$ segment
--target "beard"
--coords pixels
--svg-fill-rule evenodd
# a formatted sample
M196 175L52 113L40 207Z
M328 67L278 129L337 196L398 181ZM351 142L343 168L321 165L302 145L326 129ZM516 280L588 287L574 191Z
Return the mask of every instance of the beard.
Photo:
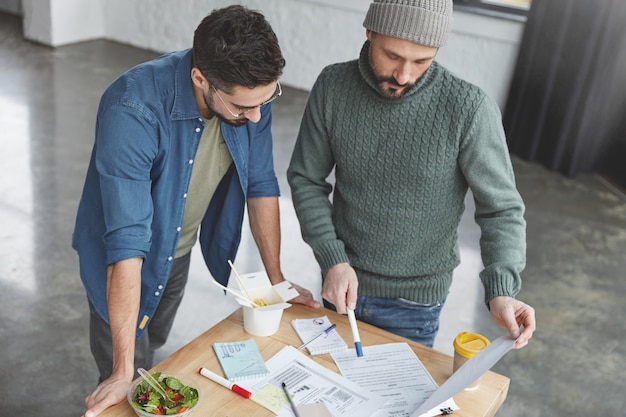
M380 75L372 59L372 52L370 48L368 56L369 63L380 93L385 97L391 99L401 99L404 95L417 81L401 84L392 76L388 76ZM389 85L397 88L388 88ZM402 88L402 90L398 89Z
M229 119L214 108L214 103L213 96L208 96L205 94L203 94L203 97L205 104L214 116L218 118L221 121L235 127L239 127L245 125L248 121L248 119L244 118L233 119Z
M399 84L393 77L389 77L377 76L374 69L375 79L377 83L380 93L387 98L394 99L398 99L404 96L404 94L416 83L411 83ZM390 88L386 85L390 85L397 88ZM399 88L403 88L402 90L398 90Z

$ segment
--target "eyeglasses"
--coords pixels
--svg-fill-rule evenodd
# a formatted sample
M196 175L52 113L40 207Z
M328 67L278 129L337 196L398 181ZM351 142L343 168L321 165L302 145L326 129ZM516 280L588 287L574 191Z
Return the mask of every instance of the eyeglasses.
M222 103L231 115L235 118L240 118L244 117L247 113L256 108L264 105L269 103L273 101L282 95L282 90L281 86L279 82L277 82L277 87L275 92L273 96L269 99L257 106L248 109L237 114L231 111L229 107L218 92L211 82L211 86L212 88Z

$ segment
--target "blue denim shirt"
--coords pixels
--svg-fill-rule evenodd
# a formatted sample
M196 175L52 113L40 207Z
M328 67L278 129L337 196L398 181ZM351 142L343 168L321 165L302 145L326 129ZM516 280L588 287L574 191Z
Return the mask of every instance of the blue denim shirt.
M137 324L137 338L141 335L157 307L169 276L183 221L184 209L194 159L204 126L195 101L191 78L191 49L168 54L133 68L116 80L103 94L97 116L95 142L77 215L72 245L79 254L80 272L88 297L100 315L108 321L106 298L106 271L109 264L135 257L143 257L140 312ZM234 162L216 189L200 228L199 239L205 261L213 277L223 284L227 283L230 271L227 259L234 259L239 245L246 198L280 195L273 164L271 125L271 103L261 107L261 121L237 127L222 123L222 133Z

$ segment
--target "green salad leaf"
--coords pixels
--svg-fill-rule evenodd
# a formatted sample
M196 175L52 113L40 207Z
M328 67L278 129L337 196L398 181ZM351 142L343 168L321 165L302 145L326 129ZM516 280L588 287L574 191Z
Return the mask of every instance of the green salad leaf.
M154 391L146 381L142 381L138 384L133 392L132 399L132 405L137 408L151 414L160 415L173 415L184 412L193 407L197 404L199 397L197 389L185 385L178 379L171 376L167 376L161 379L161 372L156 372L151 375L161 386L168 395L168 400L165 400L158 392Z

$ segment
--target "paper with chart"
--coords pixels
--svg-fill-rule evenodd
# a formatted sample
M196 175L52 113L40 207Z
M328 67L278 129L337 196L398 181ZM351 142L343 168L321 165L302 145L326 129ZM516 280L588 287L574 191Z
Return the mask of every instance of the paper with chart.
M222 368L225 377L229 380L235 382L245 379L256 378L260 378L269 374L268 370L258 348L254 339L252 338L246 340L230 342L217 342L213 343L213 348Z
M281 384L285 383L295 404L299 406L304 404L321 403L325 404L333 417L349 417L353 416L366 417L371 416L381 407L385 400L376 394L372 393L334 372L322 366L292 346L286 346L265 363L271 374L261 380L239 382L241 386L253 393L251 399L281 417L294 416Z
M343 376L365 389L382 397L387 401L376 417L408 417L438 388L436 383L421 362L407 343L399 342L364 347L364 357L357 357L353 348L343 352L333 352L331 355ZM440 406L442 408L459 409L455 402L451 399ZM440 411L430 415L434 416L442 413Z

